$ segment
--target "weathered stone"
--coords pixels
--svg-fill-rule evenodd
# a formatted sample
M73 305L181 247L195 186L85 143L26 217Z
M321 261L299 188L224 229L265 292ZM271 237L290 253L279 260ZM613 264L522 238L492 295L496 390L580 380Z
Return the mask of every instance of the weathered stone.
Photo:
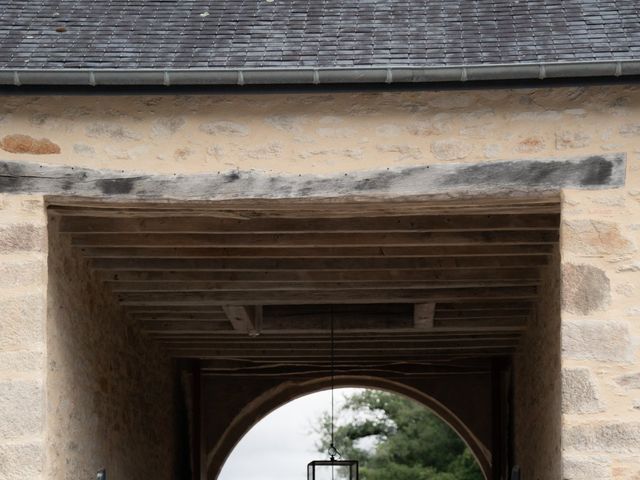
M629 374L621 376L615 378L616 383L625 388L630 389L640 389L640 371L635 373Z
M219 121L217 122L204 123L199 126L200 131L210 135L215 135L237 137L244 137L249 135L249 128L243 125L237 123L226 121Z
M562 226L562 244L564 249L577 255L582 256L596 256L611 255L622 256L636 251L636 247L632 240L622 234L618 225L611 222L591 220L572 220L570 221L565 221Z
M37 139L27 135L19 134L12 134L4 137L0 143L0 148L10 153L21 154L34 154L38 155L51 154L59 154L61 151L60 146L54 143L50 140L46 138Z
M135 132L117 123L107 122L95 122L88 125L85 130L88 137L105 137L117 140L137 140L141 139L141 136Z
M562 266L562 307L565 311L586 315L596 311L604 310L611 302L610 281L605 272L596 267L588 265L578 265L569 263Z
M0 478L3 480L36 480L40 478L44 470L45 451L44 446L40 443L14 443L10 444L0 444Z
M431 151L436 159L442 161L458 160L466 158L472 152L472 145L464 141L455 139L437 140L431 144Z
M535 153L540 151L545 148L545 140L541 137L533 136L529 136L519 141L516 147L516 151L522 153Z
M162 137L166 137L174 134L180 130L186 123L185 117L167 117L159 118L155 120L151 123L151 135L153 138Z
M599 412L603 410L597 389L595 381L591 374L590 370L586 368L565 368L562 372L562 405L563 413L575 413L582 414Z
M24 259L14 254L13 256L6 256L0 257L0 288L12 288L20 286L25 286L44 285L46 278L46 262L44 257L35 259L31 258Z
M640 422L615 422L607 423L597 422L570 426L564 429L563 445L568 448L574 449L581 452L592 451L612 452L620 454L627 453L636 453L640 452Z
M588 359L604 362L612 362L625 363L631 361L633 357L633 350L628 325L622 322L598 320L564 320L562 327L562 354L569 358Z
M320 137L327 138L332 138L336 139L345 138L353 138L357 133L355 129L351 128L343 127L339 128L329 127L321 127L316 130L316 132Z
M611 465L609 461L605 459L599 459L591 457L585 458L569 456L565 456L563 460L563 480L607 480L611 479Z
M396 160L398 161L415 160L420 160L423 156L420 148L407 145L387 144L383 144L376 147L379 152L386 153L391 153L396 154Z
M619 130L620 135L626 137L635 137L640 135L640 124L636 123L634 124L625 124L620 127Z
M7 296L0 298L0 332L0 350L17 349L29 349L35 344L42 344L45 340L44 336L45 326L45 302L44 293L38 294Z
M44 353L40 351L18 351L10 351L4 352L0 351L0 376L7 376L25 373L40 372L44 366Z
M384 124L376 127L376 135L380 136L389 137L397 136L403 134L403 128L397 125L393 124Z
M458 92L454 94L447 92L445 93L441 93L434 96L428 100L428 104L434 107L444 109L456 109L468 107L470 105L475 101L474 96Z
M560 150L568 149L583 148L589 145L591 138L589 135L579 131L569 131L565 130L556 133L556 148Z
M41 433L44 426L44 388L41 381L0 381L0 438L7 440Z
M96 153L95 149L92 146L84 144L74 144L73 147L74 153L84 156L89 157L94 157Z
M10 224L8 225L0 225L0 253L23 251L44 251L46 248L46 227L32 224Z
M307 121L306 117L301 116L289 115L276 115L272 116L266 117L265 121L272 126L277 129L281 131L293 133L299 133L302 129L302 125Z

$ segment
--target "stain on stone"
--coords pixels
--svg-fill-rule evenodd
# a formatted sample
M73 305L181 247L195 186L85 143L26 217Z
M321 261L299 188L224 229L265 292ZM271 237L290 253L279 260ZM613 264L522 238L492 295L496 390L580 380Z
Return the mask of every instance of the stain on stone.
M240 175L239 172L235 171L224 175L224 179L226 183L231 183L236 181L240 179Z
M582 162L586 165L586 167L583 172L583 176L580 182L580 185L585 186L589 186L604 185L610 181L613 171L613 163L601 157L594 156L588 158Z
M36 139L28 135L18 134L12 134L4 137L0 142L0 148L10 153L19 154L34 154L38 155L53 154L59 154L61 151L60 147L47 138Z
M122 195L131 193L133 189L135 184L140 178L124 178L104 179L96 181L96 186L101 189L102 193L109 195Z
M558 161L513 161L474 165L467 167L462 167L459 171L445 177L443 181L444 185L503 185L559 187L568 185L583 186L605 186L611 184L614 170L614 162L601 156L593 156L578 162Z

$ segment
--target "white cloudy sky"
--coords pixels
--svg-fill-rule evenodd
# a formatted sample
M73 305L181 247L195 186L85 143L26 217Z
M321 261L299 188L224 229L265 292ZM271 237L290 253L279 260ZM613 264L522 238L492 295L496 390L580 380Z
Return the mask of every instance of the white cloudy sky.
M291 402L273 412L257 424L239 443L223 467L219 480L306 480L306 467L310 460L325 459L326 454L317 452L315 446L318 436L312 433L312 424L325 411L330 410L330 391L324 391L302 397ZM336 389L336 403L338 403L344 394L356 391L356 389Z

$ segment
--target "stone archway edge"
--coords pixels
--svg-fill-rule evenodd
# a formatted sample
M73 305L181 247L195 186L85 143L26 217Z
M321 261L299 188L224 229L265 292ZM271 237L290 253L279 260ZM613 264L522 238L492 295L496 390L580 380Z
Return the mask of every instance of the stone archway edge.
M240 413L235 417L210 451L206 452L205 470L207 479L214 480L218 476L225 461L246 433L261 420L277 409L300 397L330 388L331 382L329 376L302 382L285 382L264 392L263 394L246 405ZM340 376L335 378L335 386L340 387L373 388L400 394L412 399L429 409L452 428L469 447L486 478L491 477L491 452L453 412L435 398L415 388L400 382L373 376Z
M561 159L521 160L473 163L438 164L402 168L337 174L328 176L304 175L278 175L254 170L188 175L184 174L162 175L33 163L0 160L0 193L37 194L60 196L98 197L116 199L160 199L213 200L298 198L416 196L423 195L464 196L500 194L554 192L564 188L587 189L603 189L623 186L625 182L626 156L623 152Z

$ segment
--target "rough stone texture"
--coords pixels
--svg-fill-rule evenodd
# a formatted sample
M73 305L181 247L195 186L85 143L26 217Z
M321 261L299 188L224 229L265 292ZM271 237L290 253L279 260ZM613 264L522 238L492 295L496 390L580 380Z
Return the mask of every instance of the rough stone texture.
M562 409L563 413L570 413L585 414L598 412L604 410L600 398L597 388L596 382L589 369L585 368L562 369Z
M4 137L0 142L0 149L10 153L19 154L33 154L38 155L57 154L61 153L60 147L47 138L36 139L28 135L18 134L12 134Z
M33 480L42 478L44 462L44 450L43 443L31 442L27 443L0 444L0 478L3 480Z
M441 140L434 142L431 146L431 151L436 159L442 161L460 160L466 158L471 153L472 149L471 145L467 142L455 139L449 139L445 140Z
M596 360L603 362L611 362L624 363L632 361L632 344L628 324L622 322L599 320L568 320L563 322L562 331L562 351L564 356L572 358Z
M44 405L45 397L43 381L10 381L0 381L0 439L7 441L42 434L44 430Z
M545 271L541 280L541 294L535 317L529 320L529 327L521 340L514 364L515 374L514 396L515 400L515 457L522 470L522 479L558 479L561 474L561 420L562 398L560 347L560 303L559 286L560 280L559 257L557 250L550 265Z
M591 220L566 220L564 224L563 248L577 255L583 256L623 255L632 253L636 251L636 247L633 241L627 237L621 232L618 224L609 221Z
M91 273L85 261L72 251L67 238L56 233L56 222L52 220L50 226L47 338L47 478L51 480L94 478L99 468L106 467L108 478L118 480L151 478L174 479L174 443L173 416L174 374L170 361L155 343L141 334L138 328L112 301L111 295Z
M46 229L42 226L29 223L21 223L17 224L0 225L0 253L23 251L41 251L46 249Z
M616 383L625 388L630 389L640 389L640 372L630 374L621 376L615 379Z
M606 460L600 460L589 457L586 458L573 456L567 456L563 462L563 480L612 480L612 469L610 463Z
M249 129L244 125L226 121L217 121L219 122L204 123L200 125L200 131L210 135L245 137L249 135Z
M575 450L581 452L593 451L600 452L608 452L632 454L640 453L640 422L623 422L612 421L607 423L598 422L600 423L578 424L565 428L563 443L566 448Z
M45 297L44 292L25 294L8 295L0 291L0 303L2 307L0 311L0 350L17 350L31 347L44 341L45 326L43 320L45 316Z
M588 265L578 265L569 263L562 266L562 305L563 309L571 313L575 313L586 315L595 311L604 310L611 302L610 281L605 272L598 268Z

